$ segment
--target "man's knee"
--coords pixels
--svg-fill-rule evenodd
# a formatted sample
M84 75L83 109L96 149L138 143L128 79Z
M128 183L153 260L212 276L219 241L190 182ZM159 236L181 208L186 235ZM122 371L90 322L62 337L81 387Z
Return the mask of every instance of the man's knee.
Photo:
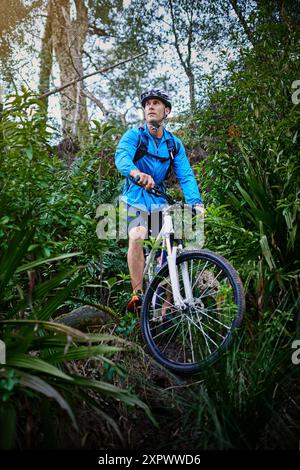
M133 227L129 232L129 241L135 242L144 240L146 236L147 230L144 226Z

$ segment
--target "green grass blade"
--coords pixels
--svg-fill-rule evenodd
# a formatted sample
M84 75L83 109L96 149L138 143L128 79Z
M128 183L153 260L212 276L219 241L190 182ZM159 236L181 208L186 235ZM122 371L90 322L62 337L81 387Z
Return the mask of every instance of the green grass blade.
M29 374L19 370L17 373L20 379L20 385L31 388L31 389L36 391L48 397L49 398L53 398L59 405L63 409L67 412L70 417L75 428L78 432L78 429L73 412L67 402L57 390L44 380L39 377Z
M70 348L67 352L62 351L51 354L47 357L47 361L51 363L59 363L65 361L81 360L97 356L100 360L101 359L105 361L104 355L122 351L123 349L119 347L106 345L99 345L95 346L83 346ZM45 360L46 358L44 355L43 357Z
M81 255L84 252L74 252L76 253L71 253L65 254L50 258L46 258L41 260L37 260L26 264L17 268L15 272L18 273L26 271L31 270L36 267L44 264L51 263L55 261L61 260Z
M51 331L63 333L69 336L84 340L84 341L89 342L90 340L89 335L86 334L72 327L58 323L46 321L38 320L17 320L0 320L0 324L20 326L31 326L33 327L39 325L40 327ZM113 338L115 337L110 337Z
M158 425L150 410L148 406L135 395L131 394L129 391L121 389L111 384L102 381L88 380L82 378L76 377L74 380L74 384L91 388L105 395L112 397L125 403L132 406L137 406L144 410L146 414L155 426L159 426Z
M48 280L39 285L35 288L34 289L32 295L34 300L36 300L42 298L48 294L49 294L51 290L57 287L64 281L70 277L77 271L81 268L77 267L74 267L74 268L66 270L61 272L51 279Z
M52 299L44 306L39 310L31 315L31 319L34 315L34 317L40 320L48 320L64 302L66 300L69 298L72 291L75 288L80 284L83 276L79 275L69 283L69 285L64 288L56 294L54 298Z
M8 243L8 248L4 253L0 262L0 293L3 291L9 281L12 277L20 263L24 257L27 251L32 239L34 234L33 230L29 231L26 230L24 235L23 231L25 230L25 224L21 228Z
M73 378L69 376L56 367L38 358L32 357L26 354L22 353L8 356L6 365L12 367L29 369L46 374L52 375L58 378L64 379L72 382Z

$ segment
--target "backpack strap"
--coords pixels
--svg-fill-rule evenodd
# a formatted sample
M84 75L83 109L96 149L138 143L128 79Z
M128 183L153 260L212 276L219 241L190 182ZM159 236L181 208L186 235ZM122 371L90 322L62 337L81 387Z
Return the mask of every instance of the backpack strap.
M139 139L138 144L133 160L134 163L142 158L147 155L163 162L164 162L168 159L155 155L148 152L149 136L144 127L139 127ZM168 136L166 140L167 145L169 154L169 159L170 163L166 174L165 179L169 176L174 159L179 151L179 144L176 145L174 137L172 133L165 130ZM129 186L129 181L127 177L127 189Z
M179 143L178 142L176 146L175 139L173 133L170 132L165 130L169 137L166 140L169 153L171 159L174 160L175 157L179 151L180 147Z
M133 160L134 163L144 156L147 152L149 140L149 137L147 133L145 132L144 127L139 127L139 139L137 149L135 154Z
M138 145L133 159L133 163L137 162L139 160L145 155L147 154L147 153L149 138L148 134L145 132L144 127L140 127L138 128L139 132L139 136ZM129 178L126 178L127 191L129 188Z
M167 179L171 171L171 170L174 160L180 149L180 146L178 142L176 146L174 136L171 132L167 131L166 131L170 137L166 140L170 158L170 164L166 174L165 179Z
M149 135L145 131L144 127L139 127L139 141L138 145L133 161L134 163L144 156L148 155L159 160L164 161L166 160L166 158L160 157L149 152L148 151ZM176 146L175 140L173 134L170 132L165 130L169 136L166 140L170 160L173 161L176 155L179 151L179 145Z

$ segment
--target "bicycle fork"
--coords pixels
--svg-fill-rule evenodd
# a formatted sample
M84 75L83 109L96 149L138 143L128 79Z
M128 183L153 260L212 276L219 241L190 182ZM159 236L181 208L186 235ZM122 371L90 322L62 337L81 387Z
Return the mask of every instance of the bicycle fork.
M168 265L172 291L173 295L174 303L177 308L186 308L186 301L190 306L193 302L193 296L191 283L188 272L188 267L187 262L184 262L180 265L184 289L185 297L185 302L180 293L179 277L178 266L176 265L177 251L177 247L171 247L170 239L167 237L166 242L168 255L167 258Z

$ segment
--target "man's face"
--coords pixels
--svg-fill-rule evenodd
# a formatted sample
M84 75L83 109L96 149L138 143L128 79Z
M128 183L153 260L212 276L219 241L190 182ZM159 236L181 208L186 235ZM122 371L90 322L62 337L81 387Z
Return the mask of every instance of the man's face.
M151 124L160 123L169 112L170 112L170 108L166 107L164 103L158 99L154 98L146 101L144 110L146 122Z

